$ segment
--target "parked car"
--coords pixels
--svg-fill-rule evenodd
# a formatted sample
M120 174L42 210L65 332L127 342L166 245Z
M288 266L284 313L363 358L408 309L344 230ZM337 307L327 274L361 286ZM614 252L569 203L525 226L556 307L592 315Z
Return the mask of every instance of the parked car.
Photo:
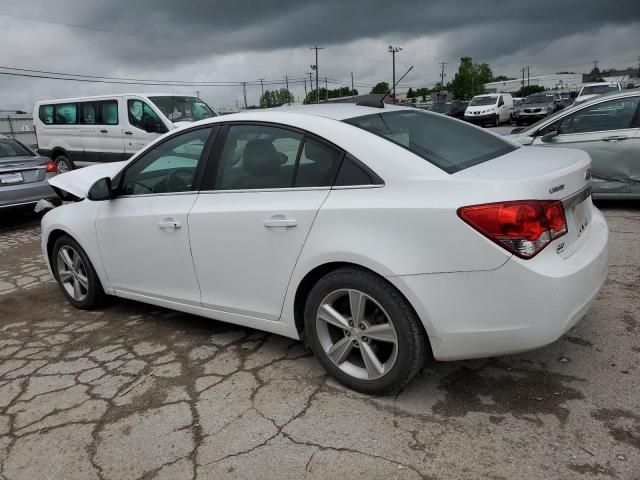
M467 102L456 100L444 102L437 102L431 105L428 109L430 111L450 116L455 118L464 119L464 113L469 102Z
M377 394L395 393L419 371L431 355L438 360L455 360L526 351L553 342L582 317L602 286L607 267L608 225L592 203L586 174L591 163L582 151L523 148L511 141L446 116L404 107L327 104L254 111L212 119L168 133L126 161L94 166L59 175L50 182L78 199L48 212L42 220L42 250L68 302L80 309L95 307L106 293L305 340L330 374L352 389Z
M464 120L475 124L482 125L487 124L497 126L501 123L510 121L513 111L513 99L510 93L497 93L495 94L484 94L473 97L466 109L464 115Z
M565 108L573 105L574 101L574 97L571 96L571 93L562 93L561 96L563 108Z
M517 125L521 126L524 123L532 123L548 116L563 108L562 99L559 94L551 92L542 92L529 95L524 100L522 104L518 109L514 109L513 117Z
M619 82L595 82L586 84L582 87L576 98L574 102L575 104L579 104L584 102L596 96L609 93L618 92L622 90L621 86Z
M546 147L567 147L580 149L587 152L592 160L591 174L593 194L595 198L640 198L640 110L640 91L634 89L608 95L598 96L591 100L563 110L525 129L516 129L510 138L522 144Z
M87 164L120 161L128 158L151 141L169 131L191 122L216 116L215 112L203 101L194 96L179 96L172 94L127 94L64 99L37 102L34 109L34 125L40 154L54 160L61 173Z
M47 181L56 175L57 170L54 162L37 154L17 140L0 134L0 209L12 207L35 205L41 199L49 200L58 199L58 197Z

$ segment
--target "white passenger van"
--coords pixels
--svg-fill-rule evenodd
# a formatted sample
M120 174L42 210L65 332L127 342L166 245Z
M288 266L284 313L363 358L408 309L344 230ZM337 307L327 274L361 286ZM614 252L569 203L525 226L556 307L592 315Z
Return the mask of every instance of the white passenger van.
M469 122L480 125L487 124L497 126L501 123L510 121L513 111L513 96L509 93L493 93L474 96L465 110L464 119Z
M218 115L206 103L194 96L180 96L173 94L122 94L43 101L36 103L33 118L39 153L52 159L56 162L59 172L64 172L90 163L120 161L128 158L157 137L171 130L188 123Z

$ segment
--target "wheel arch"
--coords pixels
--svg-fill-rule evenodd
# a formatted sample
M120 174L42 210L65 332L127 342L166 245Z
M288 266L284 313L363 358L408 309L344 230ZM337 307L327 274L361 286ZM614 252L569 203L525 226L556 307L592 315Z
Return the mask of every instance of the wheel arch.
M353 268L369 272L386 282L402 296L419 320L419 326L423 331L427 340L427 347L432 357L432 349L430 336L428 331L425 327L424 320L418 313L415 307L409 299L394 283L389 281L385 276L372 269L356 263L344 261L333 261L318 265L311 269L302 279L298 284L295 292L293 304L293 312L295 327L302 341L306 343L304 320L304 312L306 301L311 290L316 283L323 277L332 272L342 268Z

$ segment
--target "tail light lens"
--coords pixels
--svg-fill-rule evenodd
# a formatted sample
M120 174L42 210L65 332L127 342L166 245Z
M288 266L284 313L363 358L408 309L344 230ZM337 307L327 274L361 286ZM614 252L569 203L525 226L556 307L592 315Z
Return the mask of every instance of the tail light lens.
M52 160L48 160L46 164L46 172L49 173L56 173L58 172L57 163Z
M542 250L553 240L567 233L566 219L563 204L559 201L546 201L528 200L526 201L500 202L463 207L458 210L458 214L462 220L494 242L521 258L528 259L533 257Z

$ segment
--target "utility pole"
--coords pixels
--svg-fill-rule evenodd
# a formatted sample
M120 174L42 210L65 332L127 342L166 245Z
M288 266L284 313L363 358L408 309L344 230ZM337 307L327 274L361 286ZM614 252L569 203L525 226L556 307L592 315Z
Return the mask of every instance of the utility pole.
M527 86L530 86L530 66L525 67L527 68Z
M305 78L304 82L305 98L306 99L308 95L307 90L307 83Z
M291 105L290 96L288 80L288 75L285 75L285 80L287 93L288 103L289 107Z
M354 79L353 72L351 72L351 79L352 93L352 97L354 104L355 102L355 96L354 83Z
M200 98L200 92L201 91L197 90L194 92L196 93L196 97Z
M325 100L327 103L329 98L328 95L328 84L327 77L325 77Z
M316 71L315 72L316 80L316 103L319 104L319 98L318 81L319 71L318 54L318 50L321 50L325 48L321 47L318 47L316 44L315 46L310 48L310 49L315 50L315 64L311 66L312 70Z
M402 50L402 48L400 47L394 47L390 45L389 44L388 51L388 52L392 54L392 59L393 81L392 86L393 84L393 102L395 105L396 101L395 70L395 54Z
M598 60L594 60L594 70L596 70L598 66L599 61Z
M262 91L261 100L264 96L264 85L263 83L264 79L262 78L258 79L260 80L261 86L261 93Z
M447 64L448 66L448 62L441 62L439 63L441 66L441 81L440 86L441 84L441 90L445 89L444 88L445 67Z
M247 105L246 88L246 82L242 82L243 84L243 90L244 104L244 108L247 109Z
M521 69L522 73L522 89L524 89L525 85L525 68L527 67L524 67Z

